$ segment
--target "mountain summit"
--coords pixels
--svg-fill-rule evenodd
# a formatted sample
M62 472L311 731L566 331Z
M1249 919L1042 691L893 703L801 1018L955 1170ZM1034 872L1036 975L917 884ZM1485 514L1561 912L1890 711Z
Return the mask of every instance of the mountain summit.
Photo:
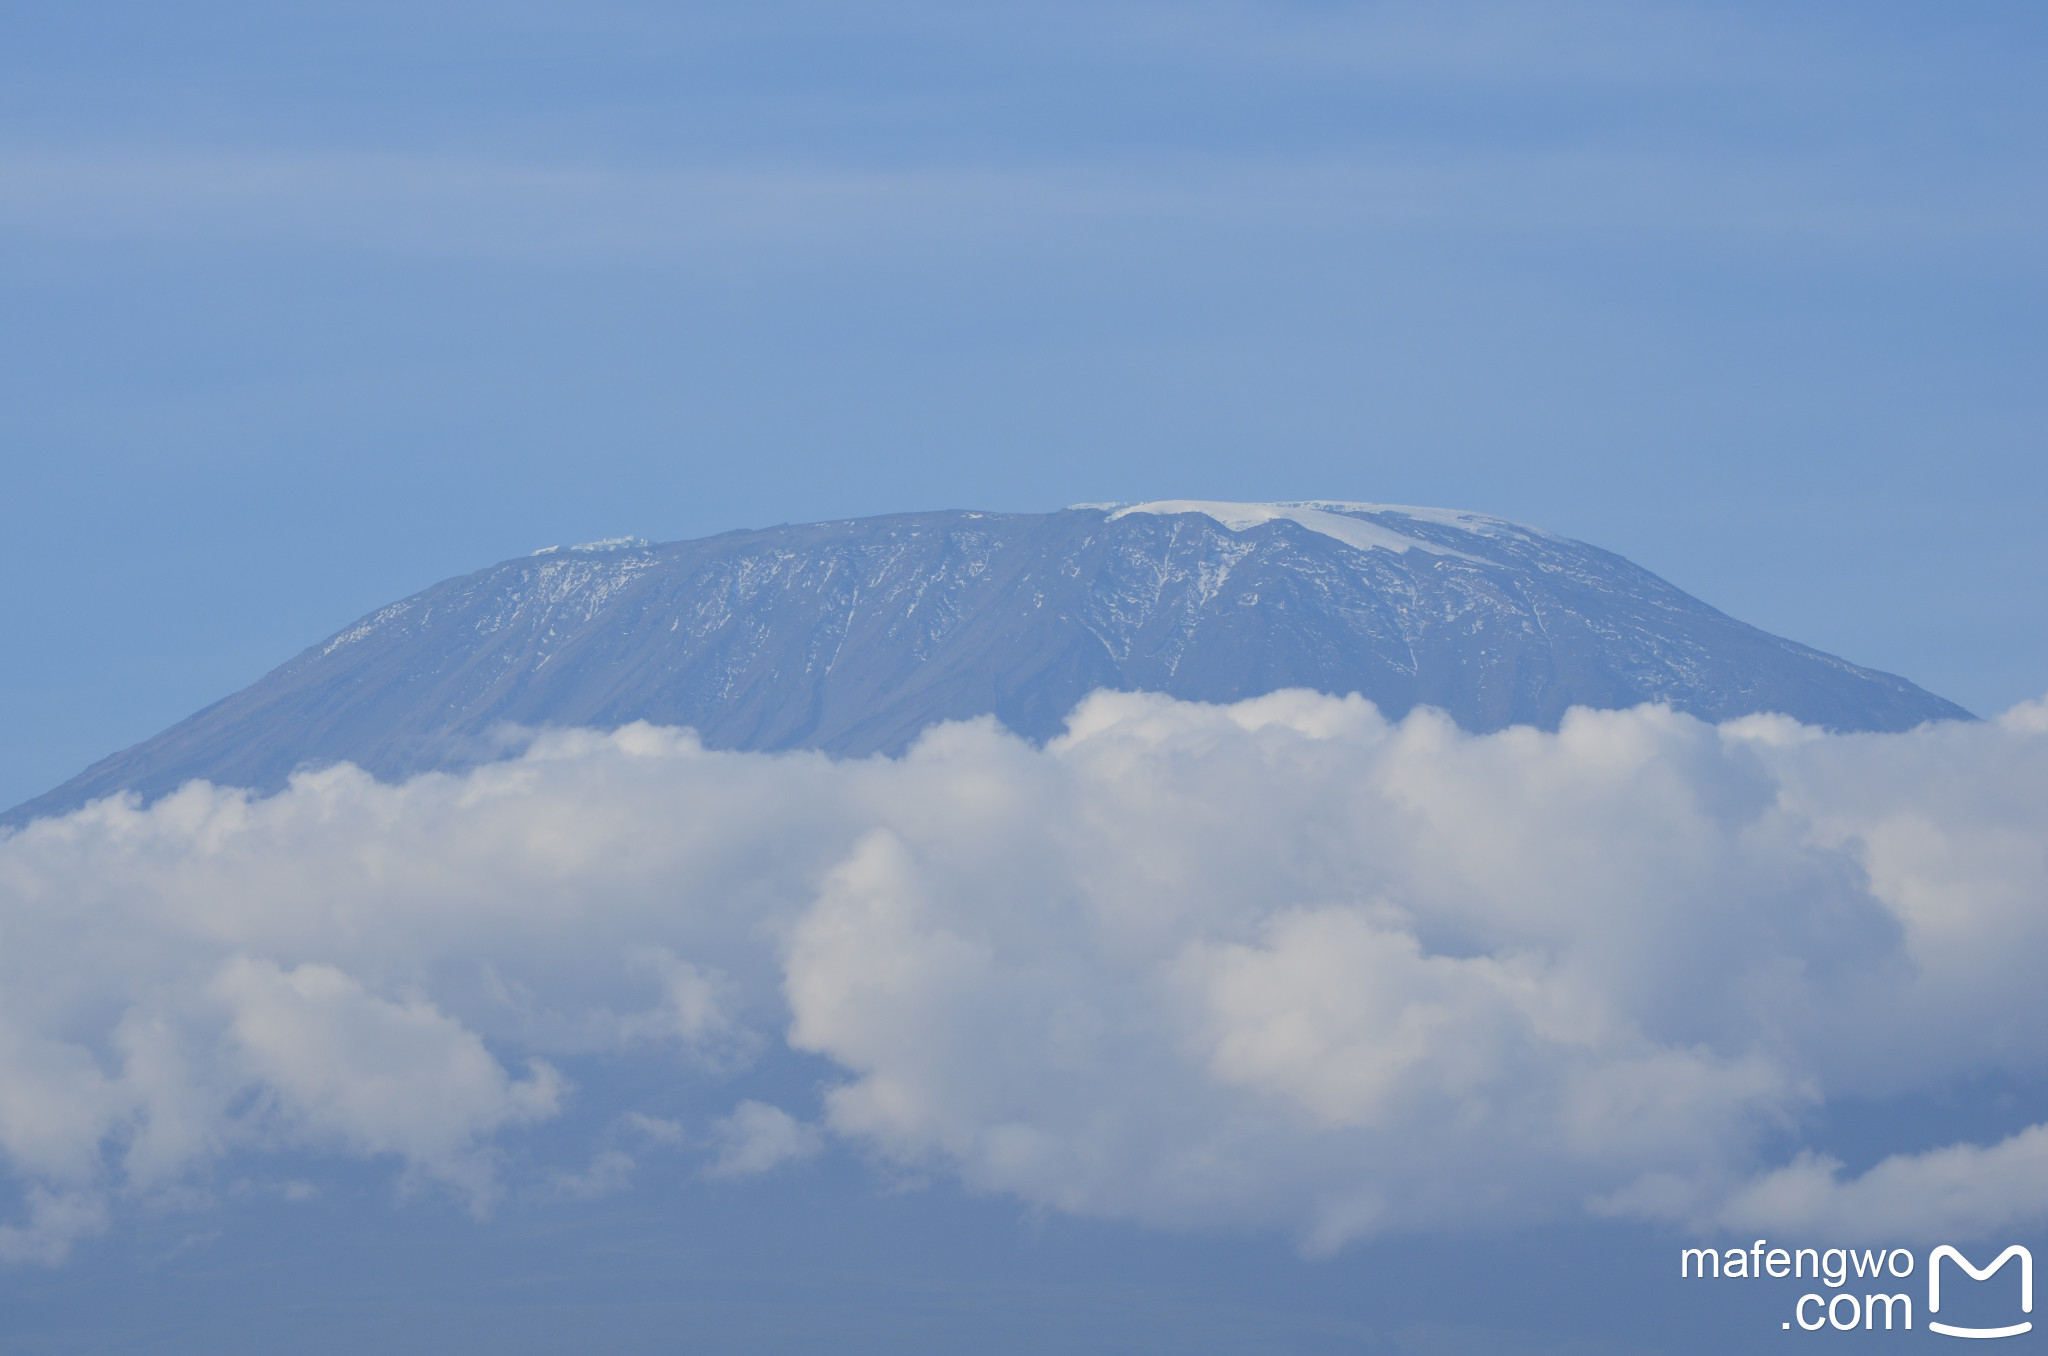
M1428 703L1475 732L1524 723L1553 728L1572 705L1613 708L1658 700L1711 721L1768 710L1838 730L1897 730L1970 713L1907 682L1770 635L1726 616L1617 555L1536 529L1472 512L1345 502L1257 504L1163 501L1029 514L946 511L772 528L658 546L629 537L542 551L437 585L367 616L233 695L0 818L15 823L129 789L151 798L193 778L274 791L300 766L348 759L385 778L470 765L503 751L503 726L616 726L636 720L696 727L709 746L753 750L816 748L843 755L900 752L930 723L991 713L1022 736L1049 738L1083 694L1104 687L1224 703L1292 686L1365 695L1393 718Z

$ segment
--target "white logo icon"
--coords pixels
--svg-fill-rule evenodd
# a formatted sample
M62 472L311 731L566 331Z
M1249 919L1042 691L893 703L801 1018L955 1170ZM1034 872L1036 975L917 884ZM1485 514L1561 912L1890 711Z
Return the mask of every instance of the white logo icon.
M1944 1257L1951 1259L1974 1280L1987 1280L2008 1261L2017 1256L2020 1262L2022 1312L2032 1313L2032 1258L2027 1248L2017 1245L2010 1246L1987 1267L1979 1269L1952 1246L1942 1245L1930 1253L1928 1309L1930 1315L1939 1311L1941 1262ZM2000 1328L1974 1328L1953 1326L1930 1320L1928 1326L1931 1331L1957 1337L1984 1339L2008 1337L2030 1332L2032 1325L2030 1321Z

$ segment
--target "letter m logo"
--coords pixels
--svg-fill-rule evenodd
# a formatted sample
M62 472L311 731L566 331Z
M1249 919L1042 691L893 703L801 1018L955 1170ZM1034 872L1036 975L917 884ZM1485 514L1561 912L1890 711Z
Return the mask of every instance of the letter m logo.
M1952 1246L1942 1245L1933 1250L1928 1261L1928 1310L1930 1315L1940 1310L1941 1263L1944 1258L1951 1259L1974 1280L1987 1280L2015 1256L2020 1262L2022 1313L2032 1313L2032 1261L2030 1252L2023 1246L2011 1245L1987 1267L1979 1269ZM1998 1338L2023 1334L2031 1330L2031 1321L2000 1328L1974 1328L1955 1326L1929 1320L1928 1328L1932 1331L1947 1335L1970 1338Z

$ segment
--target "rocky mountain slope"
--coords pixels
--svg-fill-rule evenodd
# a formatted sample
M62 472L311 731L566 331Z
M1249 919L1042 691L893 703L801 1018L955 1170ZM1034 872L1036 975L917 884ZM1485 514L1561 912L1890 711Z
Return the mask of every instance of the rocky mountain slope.
M1343 503L1264 505L1173 501L1034 514L935 512L765 529L659 546L624 540L541 552L444 582L365 617L235 694L0 818L15 823L125 789L153 797L193 778L273 790L298 766L350 759L384 778L471 764L502 752L505 726L615 726L637 719L696 727L710 746L760 750L812 747L843 755L898 752L933 721L992 713L1023 736L1050 737L1078 698L1100 686L1222 702L1293 686L1365 695L1394 717L1426 702L1476 732L1524 722L1553 727L1571 705L1612 708L1659 700L1712 721L1767 710L1841 730L1894 730L1969 713L1899 678L1860 667L1735 621L1613 553L1518 524L1458 511Z

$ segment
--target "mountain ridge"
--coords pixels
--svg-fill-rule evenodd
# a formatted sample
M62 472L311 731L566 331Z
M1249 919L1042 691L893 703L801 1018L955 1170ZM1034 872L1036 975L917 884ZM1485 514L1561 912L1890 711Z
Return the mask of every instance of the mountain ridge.
M656 545L629 538L544 549L438 583L358 619L248 686L0 817L13 825L125 790L153 798L194 777L272 792L298 767L347 760L388 779L500 757L505 726L618 725L637 719L694 726L710 747L745 749L817 748L843 756L898 752L934 721L989 714L1033 740L1055 735L1075 701L1096 687L1159 691L1189 700L1230 701L1289 686L1365 694L1393 718L1428 703L1475 732L1522 723L1553 727L1571 705L1614 707L1659 700L1712 721L1769 709L1833 729L1894 729L1971 714L1907 682L1746 626L1615 554L1525 525L1466 511L1321 500L1252 504L1186 500L1074 507L1043 515L951 510L779 526Z

